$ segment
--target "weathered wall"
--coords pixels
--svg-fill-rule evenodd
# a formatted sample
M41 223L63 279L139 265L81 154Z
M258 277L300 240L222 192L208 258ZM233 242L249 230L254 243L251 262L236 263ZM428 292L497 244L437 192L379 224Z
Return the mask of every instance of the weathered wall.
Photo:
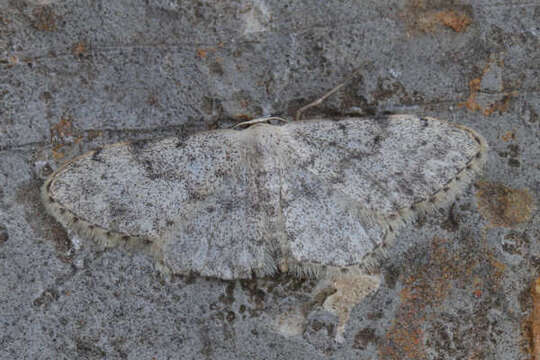
M538 198L540 173L540 81L540 4L536 1L325 1L321 2L264 0L244 1L102 1L2 0L0 10L0 359L116 358L145 359L323 359L530 359L533 351L533 311L531 289L540 265ZM380 289L353 309L343 344L334 343L336 319L314 303L300 311L316 283L283 276L274 279L229 282L193 277L162 281L149 256L118 249L104 251L77 238L73 244L58 223L44 213L37 190L44 176L59 163L98 145L124 140L162 136L219 127L266 114L288 116L350 75L357 68L361 74L311 114L337 114L356 108L364 113L405 112L439 117L470 126L486 136L491 148L485 174L447 211L427 215L403 231L382 270L384 280ZM275 330L281 315L294 312L287 337Z

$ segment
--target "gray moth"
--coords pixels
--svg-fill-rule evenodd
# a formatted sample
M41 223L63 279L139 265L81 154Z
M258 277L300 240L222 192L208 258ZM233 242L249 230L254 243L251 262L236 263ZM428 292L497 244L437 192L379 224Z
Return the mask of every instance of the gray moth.
M258 121L243 130L228 129L202 132L182 138L173 137L151 141L115 144L91 151L63 165L44 182L41 195L47 210L67 229L108 246L123 244L150 250L162 270L175 274L198 273L204 276L233 279L267 276L281 270L300 276L318 276L324 273L352 268L370 271L384 256L385 250L393 241L399 228L421 213L449 204L472 180L484 164L488 147L484 138L472 129L433 118L408 115L393 115L375 118L316 119L290 122L280 126Z

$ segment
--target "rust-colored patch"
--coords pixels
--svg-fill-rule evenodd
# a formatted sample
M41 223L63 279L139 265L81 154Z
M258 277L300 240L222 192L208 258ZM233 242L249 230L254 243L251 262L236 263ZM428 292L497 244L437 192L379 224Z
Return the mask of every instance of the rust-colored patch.
M463 32L471 25L473 21L470 15L471 11L469 7L459 6L438 0L433 1L419 0L409 0L404 10L399 16L405 21L408 26L409 32L431 32L440 31L443 26L451 29L456 32Z
M248 99L241 99L239 100L240 106L244 109L246 109L249 105L250 103Z
M8 63L11 67L12 66L19 64L19 62L20 62L18 57L14 55L12 55L8 57Z
M469 95L466 101L457 105L460 107L464 107L473 112L480 112L487 117L496 112L501 113L507 112L510 105L510 100L518 95L517 91L504 92L493 95L485 94L481 91L483 77L496 66L503 67L502 61L498 61L490 60L483 69L480 76L469 81ZM502 89L502 83L500 85Z
M516 133L512 130L513 131L508 131L504 134L501 137L501 138L504 142L508 142L516 139L515 134Z
M79 135L77 130L73 127L72 123L73 119L69 116L62 116L59 122L50 128L50 140L53 145L52 152L55 159L61 159L66 155L60 151L60 149L69 144L78 144L83 138L83 136Z
M50 133L51 141L55 140L55 138L63 138L74 135L73 134L72 119L69 117L62 117L58 123L54 125L50 128Z
M483 217L490 221L491 226L513 227L530 219L534 206L533 196L525 189L515 189L509 188L502 184L496 183L478 182L476 194L479 210Z
M76 57L81 58L87 55L88 49L86 43L83 41L79 41L73 45L71 50L73 55Z
M514 91L504 95L501 99L493 103L486 106L483 110L483 115L488 116L495 112L503 113L507 111L508 110L511 98L516 96L518 92Z
M224 44L225 43L219 42L216 47L200 48L199 47L196 51L196 56L201 59L206 59L209 55L214 54L215 54L218 49L219 48L223 48ZM220 60L216 60L218 63L222 61Z
M536 279L532 289L533 307L531 323L532 333L532 342L533 360L540 360L540 277Z
M64 153L63 153L59 151L64 145L65 144L57 144L59 145L55 145L52 149L52 153L53 157L57 160L61 159L65 156Z
M55 31L57 28L56 21L57 23L57 17L52 8L48 6L41 7L36 7L33 11L34 20L32 25L38 30L43 31L49 31L47 32Z
M151 106L155 106L159 105L159 101L157 97L153 94L152 94L148 96L146 103Z
M386 336L387 343L379 347L379 353L383 359L419 359L417 360L427 359L423 344L423 335L421 327L424 320L423 318L417 318L411 314L407 317L403 316L396 322L392 326Z
M413 359L425 359L429 358L424 345L424 339L428 334L424 333L425 322L437 316L440 307L444 307L444 302L454 288L466 288L471 290L470 296L478 301L489 296L490 290L499 286L498 269L493 267L492 255L488 252L482 253L477 256L470 256L471 248L461 248L457 249L453 247L454 242L441 238L433 238L427 262L412 273L402 275L403 288L400 294L400 304L393 322L383 338L377 344L380 359L398 360ZM471 240L470 246L475 247Z
M197 57L201 59L205 59L207 56L207 50L203 49L197 49L196 53Z
M507 265L499 261L491 254L488 257L488 259L490 264L493 268L494 272L493 273L495 278L500 279L503 277L505 270L506 272Z
M457 32L462 32L472 23L472 19L464 13L453 11L441 11L435 14L435 19L440 23L448 27Z
M21 63L20 59L15 55L11 55L4 59L0 59L0 64L6 65L7 68L10 68Z
M480 88L481 78L476 78L469 81L469 96L466 101L466 102L459 104L460 106L464 106L471 111L479 111L483 109L481 107L476 101L477 94Z

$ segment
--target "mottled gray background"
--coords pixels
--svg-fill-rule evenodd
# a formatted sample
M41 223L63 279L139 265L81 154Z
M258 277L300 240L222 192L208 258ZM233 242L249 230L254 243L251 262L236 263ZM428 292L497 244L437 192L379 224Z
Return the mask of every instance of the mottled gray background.
M533 348L531 333L533 325L531 287L540 266L538 195L540 184L540 99L540 2L533 0L286 1L270 0L237 1L119 0L0 0L0 359L531 359ZM121 249L105 250L78 238L72 238L45 212L37 193L45 175L67 159L99 145L118 141L178 134L219 127L270 113L287 117L349 76L357 68L360 74L342 90L310 114L332 115L353 110L371 114L407 112L438 117L471 126L485 136L491 147L486 172L450 209L427 215L402 232L388 262L381 269L384 279L380 290L354 308L341 345L334 342L336 318L313 303L305 307L315 283L283 276L261 280L229 282L192 276L163 280L149 257ZM281 314L300 307L305 320L291 337L277 332L274 324Z

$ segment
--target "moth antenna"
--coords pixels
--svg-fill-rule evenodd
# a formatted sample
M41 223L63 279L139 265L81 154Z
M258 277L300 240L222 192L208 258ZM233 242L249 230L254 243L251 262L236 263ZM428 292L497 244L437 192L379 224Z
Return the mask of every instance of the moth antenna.
M329 97L339 90L344 86L357 75L360 71L360 69L355 69L352 74L341 83L332 89L316 100L306 105L301 108L296 112L295 121L299 121L301 118L302 113L312 107L314 107L320 104Z

